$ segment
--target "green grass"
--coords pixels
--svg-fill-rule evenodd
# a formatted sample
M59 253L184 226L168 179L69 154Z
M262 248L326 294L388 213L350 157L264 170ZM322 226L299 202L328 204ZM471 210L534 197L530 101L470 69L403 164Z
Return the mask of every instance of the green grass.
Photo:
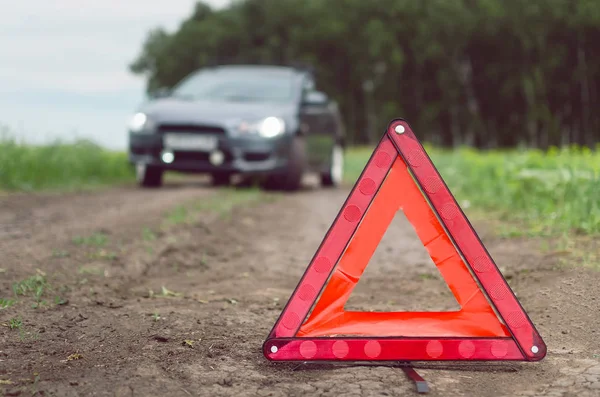
M258 188L250 188L237 190L233 188L222 188L219 194L207 200L199 200L194 207L196 210L203 211L208 211L217 213L223 217L230 215L233 208L243 205L251 205L252 203L256 203L274 200L275 196L268 193L264 192Z
M38 301L44 293L48 286L47 280L44 275L38 273L30 277L19 282L13 283L12 287L14 292L15 296L23 295L27 295L32 292Z
M44 272L38 270L35 274L24 279L12 283L13 298L0 297L0 310L8 309L16 305L29 300L32 308L37 308L48 307L53 302L44 298L52 299L55 305L63 305L69 302L60 295L66 291L66 287L57 288L50 283Z
M8 308L14 305L17 302L13 299L3 298L0 298L0 310Z
M574 147L546 151L534 150L478 151L467 147L452 151L426 146L428 152L453 193L463 207L498 212L503 219L519 221L526 229L519 228L509 233L520 234L524 232L538 235L562 233L574 231L586 234L600 234L600 153L586 148ZM87 141L80 141L71 144L59 143L43 146L23 145L0 131L0 190L11 191L26 191L47 189L68 190L134 181L134 173L127 161L125 153L109 151ZM346 163L346 180L352 183L358 177L371 153L373 148L349 148ZM242 196L256 194L250 192L230 196L236 198L215 203L202 203L201 207L209 206L225 214L236 200L247 201L248 197ZM180 223L189 218L189 208L181 207L173 210L168 216L171 223ZM76 243L102 246L103 239L82 239Z
M23 144L3 134L0 128L0 190L9 191L62 190L89 188L130 181L134 181L134 170L128 165L126 153L109 151L88 141L83 140L68 144L59 142L52 144L40 146Z
M12 284L13 293L15 298L13 299L0 298L0 309L5 309L17 303L20 299L29 297L35 299L31 306L35 309L48 304L44 297L57 292L49 283L44 273L39 270L37 273L27 278ZM54 297L55 304L64 304L65 302L59 295Z
M77 236L72 239L73 243L77 245L94 246L101 247L105 246L108 240L108 236L105 234L100 232L96 232L91 235L86 237L82 236Z
M21 318L17 318L11 318L9 321L9 328L12 329L20 329L22 326L22 322Z
M229 217L234 208L244 206L250 206L262 202L275 200L275 196L256 188L240 189L223 187L215 195L198 200L189 203L176 206L166 214L166 221L167 225L173 225L196 222L198 214L206 212L215 214L224 219ZM151 239L150 235L143 231L144 240L148 241Z
M462 207L496 212L502 219L519 222L523 227L519 232L537 235L546 235L573 232L592 235L600 233L600 145L596 151L575 146L561 149L553 148L547 151L535 150L507 150L479 151L469 148L462 148L452 151L426 146L427 151L438 170ZM350 183L356 182L373 149L361 147L348 150L346 158L346 180Z

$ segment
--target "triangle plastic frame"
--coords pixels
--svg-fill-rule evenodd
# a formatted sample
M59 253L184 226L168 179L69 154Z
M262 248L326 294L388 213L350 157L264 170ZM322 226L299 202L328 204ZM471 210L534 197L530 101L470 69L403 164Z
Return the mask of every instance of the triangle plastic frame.
M546 356L546 345L501 273L408 123L402 119L396 119L391 122L318 249L263 345L263 354L270 361L497 361L539 361ZM300 335L300 330L309 313L330 281L330 277L354 236L396 160L401 160L437 217L472 276L476 280L506 332L499 336L482 336L475 333L471 336L444 336L443 332L416 336L414 332L397 335L371 336L358 335L340 336L340 332L330 336ZM402 186L392 186L396 194L403 194Z

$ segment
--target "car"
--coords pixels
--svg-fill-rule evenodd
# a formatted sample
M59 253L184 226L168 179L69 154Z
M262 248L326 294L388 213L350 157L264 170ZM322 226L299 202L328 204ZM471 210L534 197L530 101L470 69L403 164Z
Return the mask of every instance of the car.
M141 187L158 187L162 185L164 171L170 171L210 175L213 185L229 185L234 174L258 178L262 187L284 190L299 190L304 175L311 173L319 175L322 186L337 187L342 183L344 167L345 130L337 103L324 92L317 90L314 74L309 69L291 66L269 65L239 65L228 64L200 68L193 72L170 89L163 89L136 110L128 123L128 161L135 166L137 181Z

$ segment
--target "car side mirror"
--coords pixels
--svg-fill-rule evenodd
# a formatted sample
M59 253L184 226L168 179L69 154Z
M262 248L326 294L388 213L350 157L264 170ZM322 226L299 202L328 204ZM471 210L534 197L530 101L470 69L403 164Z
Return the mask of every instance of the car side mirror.
M328 96L324 93L319 91L310 91L304 95L302 103L306 106L324 106L328 104L329 100Z
M150 97L153 99L157 99L169 97L171 95L171 91L169 88L163 87L162 88L158 88L158 89L151 93Z

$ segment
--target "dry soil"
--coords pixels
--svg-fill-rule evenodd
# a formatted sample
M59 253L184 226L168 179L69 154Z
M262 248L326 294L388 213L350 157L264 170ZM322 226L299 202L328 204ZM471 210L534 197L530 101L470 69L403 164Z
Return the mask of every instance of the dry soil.
M13 285L32 288L0 313L0 392L7 396L415 396L415 387L398 368L387 366L342 366L270 363L261 354L261 345L345 199L349 189L327 190L309 186L298 194L257 194L250 190L222 191L194 182L170 183L160 190L140 190L131 186L90 193L4 195L0 199L0 298L15 299ZM473 224L548 345L548 356L539 363L445 365L415 363L420 374L430 383L430 396L600 396L599 272L563 264L553 249L542 251L538 240L498 238L484 219ZM395 219L348 304L361 309L449 310L457 305L407 222Z

